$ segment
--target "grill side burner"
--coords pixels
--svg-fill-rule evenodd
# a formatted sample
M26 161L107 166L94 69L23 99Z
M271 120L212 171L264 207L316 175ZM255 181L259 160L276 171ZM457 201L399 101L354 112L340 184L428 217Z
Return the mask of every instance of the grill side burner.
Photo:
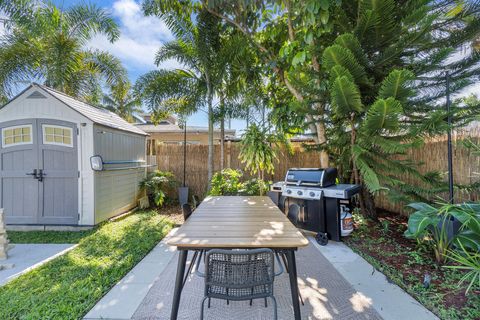
M300 208L300 212L296 220L292 222L299 228L315 232L317 232L317 240L321 244L325 244L330 239L337 241L341 241L341 227L340 204L344 205L351 206L351 198L358 193L360 189L360 185L344 184L336 184L337 172L335 168L293 168L288 170L284 182L278 182L272 185L270 196L275 203L287 214L289 206L296 203Z

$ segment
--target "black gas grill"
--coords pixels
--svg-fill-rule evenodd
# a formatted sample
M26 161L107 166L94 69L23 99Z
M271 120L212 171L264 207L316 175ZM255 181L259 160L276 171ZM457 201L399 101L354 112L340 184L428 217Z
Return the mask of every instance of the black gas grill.
M347 206L351 207L351 198L358 193L360 189L360 185L344 184L336 184L337 176L337 170L334 168L293 168L288 170L284 181L273 184L270 194L272 198L298 228L312 231L317 233L317 241L321 244L325 245L329 239L336 241L341 241L341 206Z

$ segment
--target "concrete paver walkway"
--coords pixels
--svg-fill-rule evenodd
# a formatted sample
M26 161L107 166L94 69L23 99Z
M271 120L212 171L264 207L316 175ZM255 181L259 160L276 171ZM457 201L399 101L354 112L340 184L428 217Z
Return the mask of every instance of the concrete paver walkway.
M0 285L3 285L24 273L60 255L73 248L76 245L70 244L15 244L15 247L9 251L9 259L0 261L5 264L14 264L14 268L0 270Z
M303 319L418 319L433 320L437 318L397 286L390 284L380 272L372 272L373 267L343 244L331 242L325 247L318 246L311 238L311 243L307 248L298 250L297 263L300 290L305 303L301 308ZM177 260L177 252L165 244L163 240L86 315L85 319L169 319ZM234 302L227 306L224 301L212 300L212 307L206 310L205 319L272 319L272 304L265 308L262 301L256 300L251 308L247 302ZM183 291L178 319L198 319L203 291L203 279L191 274ZM275 280L275 296L278 303L279 319L293 319L288 275L284 274Z
M175 248L168 246L165 242L178 228L172 230L168 236L166 237L138 264L118 283L88 312L84 319L130 319L149 291L156 281L160 279L160 276L168 264L176 254ZM170 281L170 279L162 279L162 281Z

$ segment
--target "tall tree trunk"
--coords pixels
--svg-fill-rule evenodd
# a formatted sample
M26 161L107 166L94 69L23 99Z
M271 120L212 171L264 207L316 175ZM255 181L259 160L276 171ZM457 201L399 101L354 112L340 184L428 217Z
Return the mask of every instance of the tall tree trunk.
M213 165L214 143L214 130L213 107L212 103L213 99L213 94L211 86L208 75L206 76L207 84L207 93L208 115L208 191L211 187L211 181L213 174L214 167Z
M207 6L207 11L232 25L252 40L252 42L259 50L259 51L264 53L263 57L264 61L269 63L275 61L277 57L271 53L268 49L255 40L252 32L236 21L216 11L212 8ZM296 87L286 78L283 70L276 66L273 70L275 73L295 98L300 102L304 102L304 97ZM327 141L325 131L324 125L322 122L318 131L317 126L312 121L312 125L308 126L314 136L314 139L317 144ZM295 32L294 32L290 14L289 16L290 21L287 22L290 42L295 40ZM328 167L328 155L324 150L320 155L321 167ZM315 55L313 59L314 69L318 72L320 68ZM311 116L307 116L307 120L315 120ZM289 13L290 13L290 2L287 2ZM202 1L204 5L207 2Z
M359 195L359 202L361 210L363 215L374 220L378 220L373 196L363 182L363 180L356 165L356 161L353 152L353 148L355 144L356 140L356 131L354 117L352 114L351 127L351 160L355 184L361 185L361 189Z
M221 115L220 130L220 169L223 170L224 168L224 159L225 139L225 117L224 112L225 112L224 108L224 104L223 97L221 97L220 106Z

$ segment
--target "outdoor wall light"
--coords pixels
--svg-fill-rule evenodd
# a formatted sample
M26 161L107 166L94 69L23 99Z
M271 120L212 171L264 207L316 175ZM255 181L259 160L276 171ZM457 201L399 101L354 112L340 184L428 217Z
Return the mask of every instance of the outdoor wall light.
M90 157L90 159L91 169L95 171L102 171L103 169L103 160L101 156L97 155Z

